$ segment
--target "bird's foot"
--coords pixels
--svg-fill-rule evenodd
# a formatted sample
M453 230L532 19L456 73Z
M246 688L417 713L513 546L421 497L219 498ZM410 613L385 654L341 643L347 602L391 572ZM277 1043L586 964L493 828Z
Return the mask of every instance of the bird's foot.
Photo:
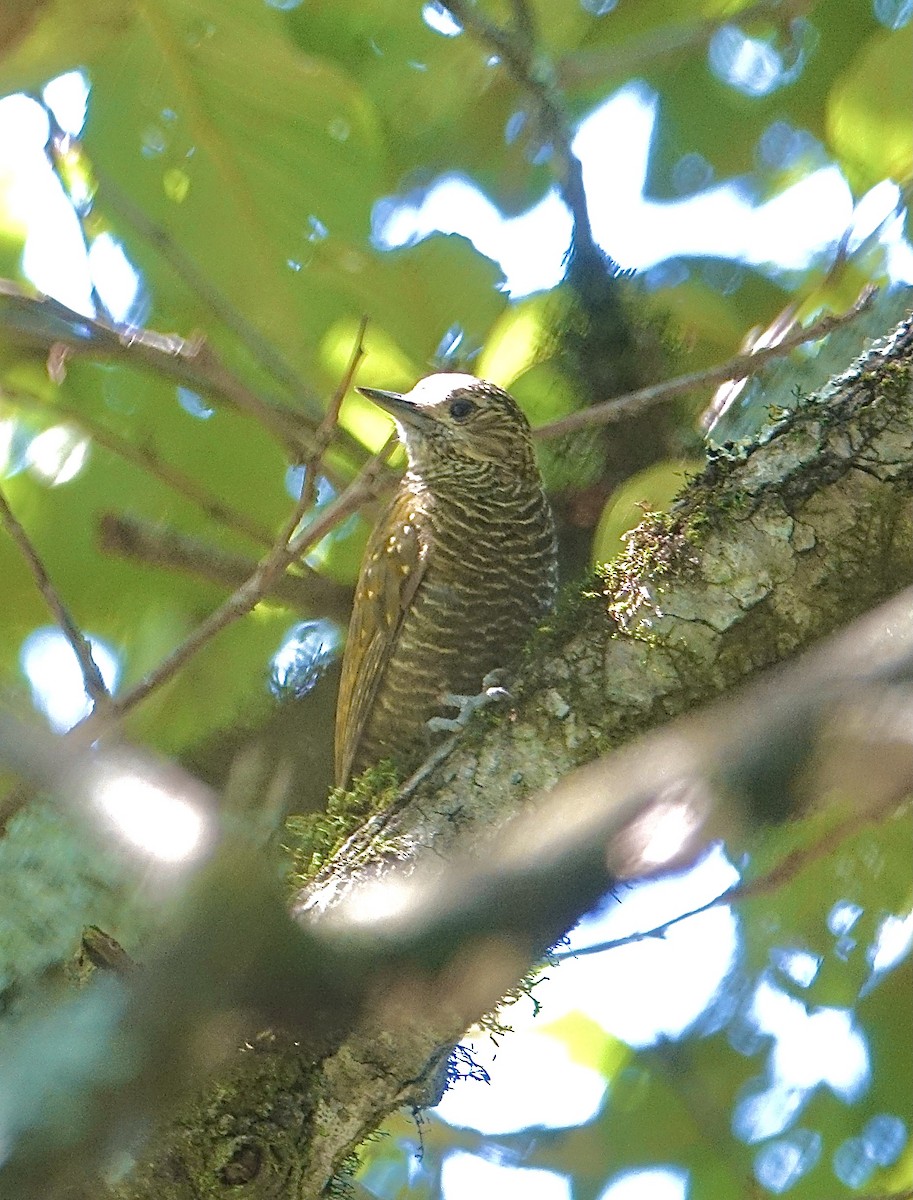
M493 703L502 703L510 698L510 693L504 685L507 673L501 668L489 672L483 678L481 692L475 695L467 695L445 692L440 699L445 707L458 709L457 717L451 718L437 716L430 718L425 725L432 733L447 732L455 733L465 728L474 713Z
M431 733L446 732L452 735L435 748L425 761L404 784L398 795L398 801L402 801L413 793L422 781L430 775L434 769L444 761L458 742L458 736L474 712L491 703L500 702L510 698L510 693L504 685L508 674L500 668L488 673L482 680L482 692L475 696L468 696L446 693L441 697L441 704L459 709L457 718L432 717L426 723L426 727Z

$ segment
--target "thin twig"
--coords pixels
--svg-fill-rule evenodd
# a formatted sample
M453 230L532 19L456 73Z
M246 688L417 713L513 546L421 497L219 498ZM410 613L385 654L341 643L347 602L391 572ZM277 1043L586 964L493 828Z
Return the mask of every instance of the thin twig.
M535 16L527 0L511 0L511 7L513 12L515 35L528 53L532 53L536 47L537 35Z
M357 369L366 352L364 344L364 340L368 324L368 318L366 314L361 317L349 361L333 396L318 433L327 439L328 445L333 430L337 422L341 405L353 383Z
M397 442L397 435L393 431L382 447L365 465L351 485L323 510L320 516L316 518L289 543L290 559L297 559L319 541L337 525L358 509L368 500L376 496L381 489L378 485L383 485L383 469L390 451Z
M288 550L288 526L290 518L275 546L258 564L251 576L215 610L178 646L130 690L118 696L112 703L110 716L122 717L170 679L216 635L233 622L250 612L269 592L290 561ZM90 716L72 728L70 733L78 735L80 740L99 737L101 723ZM295 526L301 520L302 512L300 502L294 508Z
M0 278L0 328L9 331L10 341L45 353L59 383L69 355L101 361L115 361L130 367L149 370L230 405L257 422L282 444L293 461L301 462L312 452L315 423L279 398L253 390L227 368L203 336L186 339L176 334L165 334L88 317L40 293L31 295L12 281ZM337 426L337 444L359 464L365 461L366 448L347 430ZM337 483L329 470L325 473Z
M460 742L463 731L459 730L449 736L433 749L423 762L401 786L389 807L390 812L399 808L417 789L420 784L427 778L445 761ZM380 818L386 817L386 812Z
M651 30L648 34L632 37L618 44L612 44L596 49L575 49L556 61L557 80L561 87L578 88L592 84L605 85L606 81L630 79L661 59L706 45L720 28L722 18L716 17L691 23L670 24ZM783 13L782 0L760 0L738 11L738 20L743 26L756 16L775 11ZM804 9L806 0L799 0Z
M278 382L289 389L299 406L316 407L316 399L278 350L251 322L247 320L164 228L155 222L94 163L93 173L100 186L104 202L111 211L154 247L161 257L177 275L253 355ZM30 97L43 108L49 123L49 137L46 144L47 159L66 194L69 190L65 173L61 171L61 160L64 147L68 155L82 154L81 141L61 128L53 111L37 93ZM84 229L84 214L76 209L77 217ZM91 239L84 233L86 244Z
M208 542L129 515L110 513L101 514L98 524L98 541L103 551L157 567L179 571L234 590L256 570L257 562L245 555L225 550ZM307 573L303 576L287 572L276 580L269 592L270 597L305 613L317 612L342 620L351 606L351 588L324 577L300 561L296 566Z
M858 1196L857 1200L913 1200L913 1188L906 1188L901 1191L895 1192L869 1194L865 1194Z
M852 308L841 314L826 315L812 325L795 331L774 346L760 348L753 353L739 354L718 365L640 389L622 396L610 399L573 413L538 428L533 433L540 439L560 436L590 426L607 424L634 416L658 401L729 379L756 374L770 361L784 356L797 347L811 341L819 340L838 328L850 323L869 307L878 289L867 287Z
M651 928L620 937L578 948L553 952L548 956L551 961L588 956L649 940L662 940L670 929L691 918L720 907L736 903L775 891L795 877L809 864L829 854L846 838L872 822L870 814L855 814L830 831L815 843L789 854L766 873L754 879L734 884L712 899Z
M92 655L90 643L78 627L50 577L33 543L11 509L2 489L0 489L0 520L19 549L33 577L37 588L77 658L83 678L86 693L91 698L96 711L109 708L110 696L102 675Z
M537 33L534 12L527 0L512 0L515 22L512 29L502 28L482 15L468 0L445 0L444 6L458 23L477 40L495 51L512 77L533 98L543 139L550 144L560 165L555 173L561 195L571 214L574 230L570 251L578 261L594 261L603 273L612 262L595 242L589 215L581 165L572 148L573 134L570 120L550 67L546 68L537 52Z
M786 304L773 318L765 328L755 327L746 334L739 348L739 353L756 355L760 350L780 345L798 326L796 317L801 305L797 299ZM717 387L709 403L702 413L699 423L701 429L709 434L742 393L748 381L746 375L726 380Z
M316 396L305 386L301 377L281 354L277 347L238 310L164 228L155 222L118 187L111 178L101 174L93 164L93 169L100 182L100 200L154 248L161 257L238 340L273 377L279 383L287 388L298 405L314 410L317 405ZM302 417L309 425L312 419Z
M16 406L39 410L46 415L59 416L88 434L96 443L155 478L196 505L209 517L236 532L243 533L258 545L270 547L274 540L272 532L198 483L195 479L176 468L163 459L148 445L138 446L123 438L76 407L55 397L51 403L37 396L4 390L2 396Z
M342 403L352 384L358 367L365 354L364 339L367 327L368 319L365 314L360 320L353 349L348 363L314 438L314 448L310 457L305 465L303 486L308 500L307 508L311 507L316 500L317 486L317 477L327 449L337 430L339 413Z
M95 740L112 719L122 717L170 679L215 636L233 622L251 611L271 590L290 565L374 493L387 456L397 437L392 432L381 450L372 457L349 487L330 504L303 529L296 533L311 502L305 487L270 551L256 566L248 578L179 645L131 689L110 700L105 713L93 713L71 729L68 734L81 741ZM360 336L353 354L353 371L362 351ZM339 400L334 396L329 409L338 413ZM348 369L345 378L351 377Z
M279 399L255 394L228 371L199 337L201 363L212 375L212 385L241 410L252 414L271 432L282 439L294 460L299 462L307 447L306 431L313 428L313 419L306 416L306 410L318 408L316 398L276 346L257 329L212 282L168 232L151 218L95 166L93 172L102 185L104 197L110 208L156 249L162 258L273 378L291 392L292 409ZM68 154L81 149L79 142L61 128L54 114L37 94L33 99L44 108L49 121L51 134L47 144L47 159L65 191L69 194L67 180L61 170L61 149L65 144ZM364 447L346 430L338 429L340 444L359 462L364 461ZM104 310L93 285L93 297L99 310ZM77 209L77 216L84 226L82 213ZM90 239L84 228L84 236L87 243Z
M838 243L833 262L818 287L821 291L840 282L847 268L854 259L861 259L880 242L888 225L902 217L909 207L913 198L913 179L908 179L898 187L897 201L893 207L882 219L851 251L849 246L856 229L856 220L851 220Z
M826 274L816 285L811 295L824 293L840 284L852 260L861 258L880 242L887 225L898 218L909 207L913 188L912 180L899 190L897 202L889 213L850 251L850 242L855 230L855 222L849 223L837 246L833 260ZM761 349L781 344L796 326L795 316L802 302L795 300L785 306L760 334L754 330L742 348L743 352L755 354ZM743 376L722 382L701 417L700 425L703 430L711 431L740 395L747 380ZM857 314L851 308L848 319ZM860 300L866 295L863 291Z
M150 530L138 522L117 518L110 514L102 520L101 531L105 545L121 552L192 571L219 582L254 579L261 568L240 556L200 545L196 540L172 533ZM368 318L362 317L350 359L315 436L314 453L305 466L302 488L294 510L275 545L287 546L305 513L312 508L316 499L316 479L323 457L336 431L340 407L351 385L358 366L365 353L364 340ZM288 596L294 591L294 602L301 605L304 582L286 574L286 568L295 558L291 554L281 573L269 578L270 593ZM324 593L332 591L337 601L340 588L322 579L306 564L301 564L313 577L310 583L324 586ZM306 592L310 606L315 603L314 586ZM267 544L272 546L274 538L268 536Z
M293 533L300 523L305 510L300 498L285 524L272 550L263 558L249 578L215 610L177 647L131 689L112 700L107 717L123 717L176 674L215 636L233 622L246 615L267 595L285 569L374 493L384 460L395 439L394 433L382 449L372 458L352 484L310 524L293 537ZM92 714L69 731L81 740L95 740L102 731L103 722Z
M9 331L15 341L51 355L60 370L68 355L118 361L127 365L144 368L234 406L257 421L284 444L295 459L310 453L314 423L281 401L252 391L223 364L213 349L201 335L191 339L128 326L120 327L99 318L90 318L43 294L31 295L10 280L1 279L0 284L0 326Z

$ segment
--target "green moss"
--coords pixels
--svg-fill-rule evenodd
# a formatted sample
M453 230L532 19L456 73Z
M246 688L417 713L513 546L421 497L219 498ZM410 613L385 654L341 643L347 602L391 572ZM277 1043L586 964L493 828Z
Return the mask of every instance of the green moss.
M222 1067L218 1080L187 1102L152 1141L131 1174L104 1194L120 1200L156 1200L173 1194L211 1200L231 1195L256 1196L295 1194L295 1182L302 1170L311 1126L314 1089L312 1064L290 1036L267 1031L253 1037Z
M516 985L507 991L496 1008L483 1015L477 1023L478 1027L495 1038L513 1032L513 1027L505 1018L505 1010L526 999L533 1004L533 1016L538 1016L541 1006L533 990L544 981L544 971L558 965L558 960L548 956L543 960L531 967Z
M711 491L700 483L685 494L678 514L682 536L695 548L701 546L709 532L719 528L728 520L737 520L749 516L757 506L757 498L744 488L735 487Z
M881 368L876 378L882 393L889 399L896 401L902 401L906 399L907 393L913 381L913 366L907 361L894 360Z
M296 890L309 881L343 844L349 836L370 817L389 807L396 795L401 781L392 763L384 761L362 773L348 790L337 787L330 794L325 812L290 816L286 822L284 848L291 856L290 882Z
M625 537L625 548L622 553L600 567L597 572L601 596L606 603L606 611L617 632L649 641L650 634L642 627L639 618L646 604L652 606L656 603L652 590L658 581L692 571L696 565L693 548L684 532L682 519L676 514L648 512L642 522Z
M598 582L577 579L563 586L558 597L554 610L540 626L525 647L521 665L523 674L535 674L534 668L541 658L562 647L575 632L584 627L588 619L588 612L599 600L599 589Z
M351 1200L358 1195L354 1181L361 1164L360 1154L356 1151L348 1155L342 1162L337 1171L331 1178L327 1184L324 1193L328 1200ZM362 1145L377 1139L370 1135Z

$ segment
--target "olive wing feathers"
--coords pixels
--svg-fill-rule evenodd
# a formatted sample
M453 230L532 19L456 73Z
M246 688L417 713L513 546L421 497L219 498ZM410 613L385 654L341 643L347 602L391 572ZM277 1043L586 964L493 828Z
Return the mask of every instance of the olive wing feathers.
M409 610L426 568L430 543L426 519L418 506L414 495L402 492L396 495L369 539L355 594L353 610L343 662L335 728L335 772L338 787L347 784L367 720L385 672L396 647L405 613Z

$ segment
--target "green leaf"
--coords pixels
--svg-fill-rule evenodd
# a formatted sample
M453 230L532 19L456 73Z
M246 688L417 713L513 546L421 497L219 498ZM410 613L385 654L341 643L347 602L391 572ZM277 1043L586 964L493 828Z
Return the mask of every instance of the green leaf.
M909 115L913 108L913 78L909 69L913 51L913 24L909 24L892 33L882 31L871 36L862 44L849 67L834 83L829 98L827 114L827 127L830 144L838 156L857 193L862 193L886 177L902 183L913 175L913 135Z
M641 523L646 511L661 512L668 510L673 500L684 489L689 471L694 474L701 465L695 460L665 460L635 474L612 493L602 513L594 536L593 551L593 562L596 567L616 556L624 548L623 535Z
M371 195L381 188L383 149L376 118L362 91L330 63L297 50L284 35L279 14L235 0L156 0L134 11L115 42L87 64L92 87L86 136L87 150L102 176L98 200L102 212L113 212L123 225L122 207L105 194L107 178L187 252L206 277L258 329L269 336L293 362L303 363L332 319L338 316L358 267L350 253L368 233ZM242 80L257 80L256 87L244 87Z

